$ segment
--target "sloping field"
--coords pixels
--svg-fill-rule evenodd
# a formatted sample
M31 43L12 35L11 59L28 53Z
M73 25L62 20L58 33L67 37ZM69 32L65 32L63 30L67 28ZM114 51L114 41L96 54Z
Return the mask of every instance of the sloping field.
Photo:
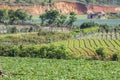
M76 39L72 39L61 42L54 43L58 45L59 44L64 44L68 49L72 53L78 54L82 56L87 56L85 57L96 55L95 49L96 50L98 48L105 48L105 51L108 52L106 53L110 55L114 53L120 52L120 34L118 33L95 33L97 34L92 34L87 36Z
M55 43L58 44L64 44L68 49L68 51L69 49L71 53L73 53L83 56L87 56L85 57L96 55L95 49L96 51L96 49L101 47L105 48L105 51L109 54L116 53L120 51L120 40L101 40L87 39L72 39L74 40L69 40L61 42Z

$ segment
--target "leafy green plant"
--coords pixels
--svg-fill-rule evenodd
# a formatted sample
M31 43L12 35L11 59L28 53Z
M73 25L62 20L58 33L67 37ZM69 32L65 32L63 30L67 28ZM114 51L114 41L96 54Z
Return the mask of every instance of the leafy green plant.
M117 55L116 53L112 55L111 59L114 61L118 61L118 53Z
M10 73L10 76L6 77L2 77L1 80L14 80L18 79L25 80L39 80L37 79L46 80L54 80L58 79L67 80L100 80L109 80L120 79L119 74L118 76L119 72L120 62L108 61L90 61L82 59L77 60L73 59L69 60L48 59L34 58L28 58L10 57L0 57L0 61L1 63L0 68L1 66L4 73L9 75ZM115 75L111 74L113 73L117 75ZM92 75L91 73L92 71Z
M104 57L105 55L104 51L103 53L104 48L98 48L96 51L96 52L99 56Z
M103 47L101 48L96 49L96 52L98 56L98 59L104 60L106 56L106 54Z

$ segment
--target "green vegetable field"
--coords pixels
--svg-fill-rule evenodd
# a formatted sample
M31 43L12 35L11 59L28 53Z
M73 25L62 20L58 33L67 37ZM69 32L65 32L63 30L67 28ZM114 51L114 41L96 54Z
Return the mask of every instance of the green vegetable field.
M120 62L112 61L90 61L79 59L81 60L63 60L49 59L31 58L20 58L16 57L14 58L4 57L0 57L0 63L3 70L5 74L11 74L11 76L5 77L1 79L4 80L119 80L120 78L120 70L119 65L120 67Z
M26 51L29 55L32 51L36 50L34 51L36 52L38 48L46 45L47 46L54 44L56 48L55 47L53 51L59 51L56 46L62 45L66 45L65 46L70 53L74 55L75 54L79 56L79 58L61 59L57 59L53 58L53 59L42 58L38 58L22 57L23 58L17 57L0 57L0 68L2 68L4 74L8 76L6 77L0 78L3 80L120 80L120 67L119 69L120 64L120 60L116 61L108 60L104 61L98 60L93 60L88 58L91 57L95 55L97 55L96 50L97 48L104 47L105 50L107 55L111 55L115 53L120 54L120 34L116 32L112 32L110 33L99 33L89 34L79 38L75 38L77 37L77 35L72 39L57 41L59 42L54 42L46 44L32 44L24 45L21 50L23 50L23 51L19 51L19 47L17 47L19 45L12 45L16 47L14 47L9 50L9 46L7 49L5 48L1 48L1 52L2 54L2 49L6 52L4 53L11 53L10 50L13 53L21 53L25 54L24 51ZM15 36L17 34L14 34L10 36ZM44 53L48 54L50 54L45 52L47 51L43 51ZM18 51L16 50L13 49L18 49ZM4 38L4 34L2 37ZM9 36L8 39L10 39ZM40 50L42 50L41 47ZM31 50L31 51L28 50L32 49ZM4 54L2 55L5 56ZM11 38L12 41L12 37Z
M0 0L1 7L0 14L0 80L120 80L120 27L119 10L120 1L116 0L58 0ZM86 19L89 17L94 19ZM58 5L57 2L61 2ZM84 15L78 15L82 13ZM105 17L107 19L101 19ZM21 9L16 9L19 8Z

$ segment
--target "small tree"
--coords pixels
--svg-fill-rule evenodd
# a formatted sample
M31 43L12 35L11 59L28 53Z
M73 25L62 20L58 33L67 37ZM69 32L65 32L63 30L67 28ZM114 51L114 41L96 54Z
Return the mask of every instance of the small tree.
M11 9L11 10L8 11L9 17L9 23L12 24L16 21L18 21L18 19L15 15L15 11Z
M111 59L114 61L118 61L118 54L114 53L116 54L113 54Z
M48 20L48 24L50 24L50 25L54 23L59 15L59 12L55 10L51 10L47 12L46 15L46 19Z
M42 14L44 15L40 15L40 17L39 17L41 20L41 25L43 25L46 19L46 14Z
M15 11L15 17L16 17L21 21L23 22L24 21L28 19L29 18L27 14L28 13L26 13L20 9L19 9Z
M74 22L77 20L76 15L74 12L71 12L70 15L68 22L68 26L73 27Z
M1 9L0 12L0 22L4 23L8 23L9 19L9 17L8 10L6 9Z
M60 14L62 15L58 16L56 23L58 27L60 27L64 26L65 20L66 22L67 16L65 15Z
M100 30L103 31L108 32L110 27L109 25L105 24L101 25L100 26Z
M45 22L52 27L55 23L56 25L56 21L59 15L60 15L58 11L54 10L49 10L51 11L48 11L44 14L40 15L40 18L42 22L41 23L41 24L45 24L43 23Z
M96 49L96 52L97 54L100 58L101 59L103 60L105 57L105 55L104 48L100 48Z

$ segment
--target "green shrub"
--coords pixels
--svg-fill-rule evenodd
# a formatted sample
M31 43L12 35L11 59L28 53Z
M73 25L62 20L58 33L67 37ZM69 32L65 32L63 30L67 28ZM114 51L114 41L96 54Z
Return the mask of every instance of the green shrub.
M98 26L98 24L93 22L86 22L80 25L80 29L90 28L91 27Z
M110 30L111 26L110 26L106 24L103 24L99 26L100 28L99 32L100 31L103 32L104 30L107 34Z
M104 51L103 52L104 48L98 48L96 51L97 55L102 56L100 57L104 57L105 56L105 52Z
M18 45L13 46L7 45L9 46L4 45L0 45L0 56L4 56L15 57L17 56L22 57L36 57L43 58L47 58L54 59L52 58L59 59L68 59L66 58L70 57L70 53L64 45L60 45L58 46L54 45L50 44L52 45L46 45L39 47L41 46L29 45L28 46Z
M118 61L118 53L117 55L116 53L112 55L111 60L116 61Z
M93 57L101 60L104 60L106 56L106 51L105 53L104 48L99 48L95 50L97 51L96 52L98 56L97 57Z
M40 48L40 52L38 56L42 57L43 58L51 58L62 59L66 59L69 55L69 53L64 45L57 46L53 45L49 45L51 46L43 46Z
M9 47L9 50L7 55L11 57L19 56L19 51L20 51L18 47L14 46L10 46L12 47Z

